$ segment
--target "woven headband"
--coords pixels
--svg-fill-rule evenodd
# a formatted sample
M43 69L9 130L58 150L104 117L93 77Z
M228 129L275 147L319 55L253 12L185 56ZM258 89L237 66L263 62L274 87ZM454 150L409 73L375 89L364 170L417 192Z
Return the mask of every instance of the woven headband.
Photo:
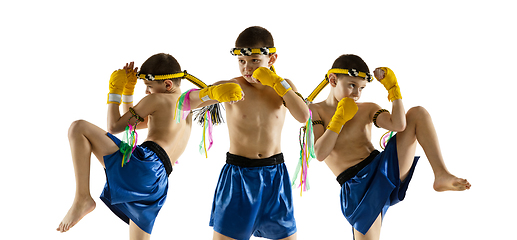
M244 56L250 56L253 54L261 54L266 55L271 54L276 52L276 48L274 47L263 47L261 48L232 48L231 50L231 54L235 56L241 55Z
M368 81L368 82L372 82L373 78L371 74L369 73L362 72L358 71L355 69L346 69L334 68L329 70L325 76L325 78L313 91L307 98L307 101L312 102L315 98L326 86L329 82L328 76L332 73L339 74L348 74L349 76L362 78Z
M137 76L140 79L149 80L147 81L168 80L178 78L185 78L198 87L202 89L202 88L206 88L207 86L204 82L190 74L185 70L185 71L177 73L161 75L148 74L142 73L138 73Z

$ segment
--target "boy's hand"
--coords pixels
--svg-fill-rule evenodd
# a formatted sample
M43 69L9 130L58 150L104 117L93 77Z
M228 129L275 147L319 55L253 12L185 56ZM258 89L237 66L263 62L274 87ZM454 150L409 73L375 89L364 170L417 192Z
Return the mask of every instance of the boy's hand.
M259 80L261 84L266 85L271 87L276 91L278 95L282 97L290 90L292 90L291 86L285 80L269 69L264 67L260 67L254 71L252 77Z
M137 79L136 74L138 70L138 66L137 68L134 68L134 62L130 62L129 65L127 62L124 68L126 74L127 82L125 86L122 94L125 95L133 95L134 93L134 89L137 82Z
M378 68L374 71L374 75L377 80L384 85L384 86L388 92L389 93L388 98L391 102L398 99L402 99L400 88L397 81L396 77L392 70L386 67L380 67L382 68Z
M123 92L125 86L127 82L127 78L126 73L124 69L120 69L115 71L111 74L111 76L109 81L109 85L108 104L113 103L120 104L121 96Z
M332 118L327 127L327 129L328 129L335 132L339 134L343 125L348 121L353 118L356 113L357 113L358 109L357 105L353 99L346 97L339 102L335 112Z
M243 99L243 92L239 84L233 83L226 83L218 85L212 86L199 90L199 96L202 101L215 100L222 102L235 102Z

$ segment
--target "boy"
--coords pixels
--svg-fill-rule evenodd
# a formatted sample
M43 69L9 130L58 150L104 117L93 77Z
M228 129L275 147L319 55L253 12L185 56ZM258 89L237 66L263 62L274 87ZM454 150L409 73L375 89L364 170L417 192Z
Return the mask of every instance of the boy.
M316 159L324 161L335 175L342 188L341 193L342 212L353 227L354 237L358 239L379 239L382 218L389 207L403 200L417 162L418 157L414 157L417 140L423 148L435 174L434 190L438 191L457 190L459 191L469 189L471 184L466 180L455 177L447 170L442 157L433 123L427 111L421 107L411 108L405 115L400 89L394 74L389 68L379 68L374 71L375 76L389 92L389 99L393 105L391 114L374 103L357 103L367 82L372 80L368 67L360 57L353 55L341 55L335 62L326 77L332 88L326 100L309 106L313 115ZM395 136L390 139L383 153L376 151L371 142L371 124L396 132Z
M181 78L191 76L182 71L176 59L170 55L161 53L152 56L142 64L138 77L144 80L147 95L133 108L132 97L137 80L137 69L132 62L112 74L109 82L108 107L108 133L96 126L83 120L74 121L69 130L69 138L76 179L76 191L74 203L56 230L66 232L95 208L96 204L90 194L89 184L90 162L91 152L95 155L105 169L107 180L101 198L113 212L130 226L130 239L149 239L155 219L166 199L168 187L168 176L172 170L172 166L185 149L191 130L191 113L185 120L181 120L178 124L173 121L176 102L181 93L180 86ZM148 128L148 135L145 142L133 148L132 143L122 142L112 134L123 132L126 126L130 127L127 135L136 128ZM125 113L121 116L119 109L121 99Z
M221 172L215 193L210 221L210 225L214 228L214 239L249 239L251 235L273 239L296 239L296 226L293 214L291 187L280 146L282 129L287 109L298 122L305 122L309 116L308 108L304 101L295 93L296 89L292 81L281 79L270 69L277 59L276 51L271 33L264 28L255 26L247 28L238 36L232 53L238 56L239 68L242 76L215 84L228 83L236 83L240 85L244 93L244 100L233 104L225 104L227 122L230 140L230 148L227 154L227 161ZM203 101L198 98L191 101Z

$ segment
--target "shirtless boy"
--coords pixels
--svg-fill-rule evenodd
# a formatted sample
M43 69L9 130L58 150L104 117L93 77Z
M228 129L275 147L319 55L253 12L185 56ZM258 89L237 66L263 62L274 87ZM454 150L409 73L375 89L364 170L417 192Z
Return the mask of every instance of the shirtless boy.
M210 221L210 225L214 228L214 239L249 239L251 235L272 239L296 239L296 225L293 214L291 186L281 151L281 133L287 109L298 122L305 122L309 117L308 108L303 99L296 94L296 88L290 80L280 78L270 69L277 59L277 55L272 36L267 30L261 27L251 27L244 30L237 39L232 54L237 55L241 76L228 81L216 83L236 83L240 85L244 93L244 100L231 104L225 104L227 122L230 140L230 148L227 154L227 161L221 172L215 193Z
M437 136L429 113L422 107L411 108L406 114L403 105L399 86L393 72L388 68L379 68L374 71L375 76L385 87L389 93L388 99L393 103L391 113L374 103L362 103L358 101L367 83L372 79L367 65L360 57L353 55L341 55L335 62L327 75L331 90L326 100L309 106L313 115L316 159L324 161L335 175L342 188L341 193L342 212L353 227L355 239L379 239L382 219L389 206L393 205L403 200L418 159L414 156L417 143L422 146L435 175L434 187L435 191L462 190L470 189L469 181L454 176L446 168L440 149ZM376 151L371 142L371 131L372 125L396 132L395 136L391 138L383 152Z
M172 170L172 165L184 151L190 135L192 119L190 115L179 123L174 122L174 111L176 102L181 93L180 82L184 75L177 61L171 55L160 53L152 56L142 64L138 77L144 80L147 95L133 108L132 97L137 80L137 68L133 68L133 62L112 74L109 82L108 107L108 133L100 128L84 120L75 121L69 128L69 138L76 180L76 190L74 203L56 230L66 232L95 208L96 204L90 194L89 182L90 172L90 159L92 152L105 169L107 180L101 198L114 213L129 225L131 239L149 239L155 219L166 199L168 187L168 176ZM124 131L128 123L139 128L148 128L148 135L146 141L135 148L131 155L123 154L121 150L128 149L128 145L112 135ZM124 114L121 115L119 107L122 100Z

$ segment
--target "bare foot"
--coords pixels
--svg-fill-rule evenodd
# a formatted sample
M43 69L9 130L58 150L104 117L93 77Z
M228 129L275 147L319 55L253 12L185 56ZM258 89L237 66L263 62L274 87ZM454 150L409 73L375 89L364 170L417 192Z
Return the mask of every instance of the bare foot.
M435 190L439 192L444 191L462 191L470 189L471 185L466 179L459 178L449 173L436 177L435 180L433 187Z
M76 224L86 215L95 209L96 205L95 201L89 195L89 197L83 200L78 201L74 199L74 202L72 206L69 210L65 217L63 219L59 226L56 230L61 232L65 232L67 231Z

